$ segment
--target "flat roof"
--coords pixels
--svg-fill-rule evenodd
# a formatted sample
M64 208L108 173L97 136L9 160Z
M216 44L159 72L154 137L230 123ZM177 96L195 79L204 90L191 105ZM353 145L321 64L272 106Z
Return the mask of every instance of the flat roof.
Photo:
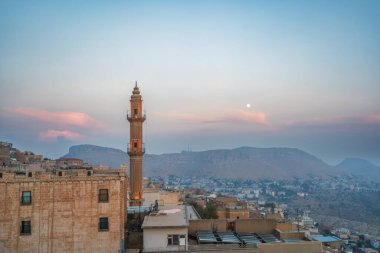
M152 228L175 227L187 227L189 226L187 217L187 213L186 206L182 205L175 205L171 206L159 206L158 211L152 211L149 215L145 216L142 226L142 228Z
M320 242L324 243L335 242L341 241L341 239L337 237L333 236L315 236L311 238L313 239Z

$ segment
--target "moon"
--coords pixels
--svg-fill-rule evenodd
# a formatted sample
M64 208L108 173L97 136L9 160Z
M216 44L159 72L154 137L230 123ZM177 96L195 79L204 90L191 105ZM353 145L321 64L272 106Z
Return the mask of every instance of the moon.
M246 106L247 108L251 108L251 104L247 103Z

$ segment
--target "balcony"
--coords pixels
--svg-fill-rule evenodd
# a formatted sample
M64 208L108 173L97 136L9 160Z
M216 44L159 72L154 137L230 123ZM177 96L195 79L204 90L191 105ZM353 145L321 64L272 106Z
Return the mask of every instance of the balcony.
M128 113L127 114L127 120L130 121L145 121L146 119L146 114L136 114L132 115Z
M143 155L145 152L145 145L144 142L142 147L138 147L134 148L136 147L131 148L131 146L129 142L128 145L127 152L130 156L130 154L137 155Z

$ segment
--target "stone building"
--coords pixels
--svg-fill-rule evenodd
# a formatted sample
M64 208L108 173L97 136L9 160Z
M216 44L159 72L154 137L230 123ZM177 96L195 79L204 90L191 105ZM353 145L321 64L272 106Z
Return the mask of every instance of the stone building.
M0 170L0 253L16 253L29 252L40 253L44 252L48 253L71 252L83 253L88 252L99 252L116 253L120 251L124 242L124 225L126 221L126 195L127 187L126 166L118 170L108 171L100 171L85 169L61 170L53 172L40 171L36 172L17 173L4 170Z
M63 157L65 158L60 158L56 160L56 165L62 168L71 167L79 167L83 166L84 163L83 160L76 158L69 158Z
M11 143L3 142L0 141L0 166L4 166L10 163L10 152L11 154L12 145Z
M43 160L43 156L41 155L37 155L30 151L20 151L16 149L13 149L11 153L11 158L13 158L20 162L20 163L25 164L35 163L39 163Z
M217 210L217 213L218 219L249 219L250 217L250 210L249 210L246 208L238 208L240 209L234 208L220 208L220 206Z
M148 206L156 204L156 202L160 205L164 206L165 205L178 205L183 203L181 199L181 196L179 191L172 191L155 188L145 188L143 189L144 195L144 206Z

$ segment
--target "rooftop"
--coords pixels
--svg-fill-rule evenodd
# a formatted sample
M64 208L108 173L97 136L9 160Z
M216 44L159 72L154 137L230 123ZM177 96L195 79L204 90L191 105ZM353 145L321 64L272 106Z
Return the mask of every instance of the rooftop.
M323 243L336 242L341 241L341 239L337 237L333 236L313 236L312 239Z
M174 227L187 227L189 226L187 217L187 213L186 206L182 205L176 205L172 206L159 206L159 210L151 212L148 216L145 216L142 226L142 228L151 228Z

